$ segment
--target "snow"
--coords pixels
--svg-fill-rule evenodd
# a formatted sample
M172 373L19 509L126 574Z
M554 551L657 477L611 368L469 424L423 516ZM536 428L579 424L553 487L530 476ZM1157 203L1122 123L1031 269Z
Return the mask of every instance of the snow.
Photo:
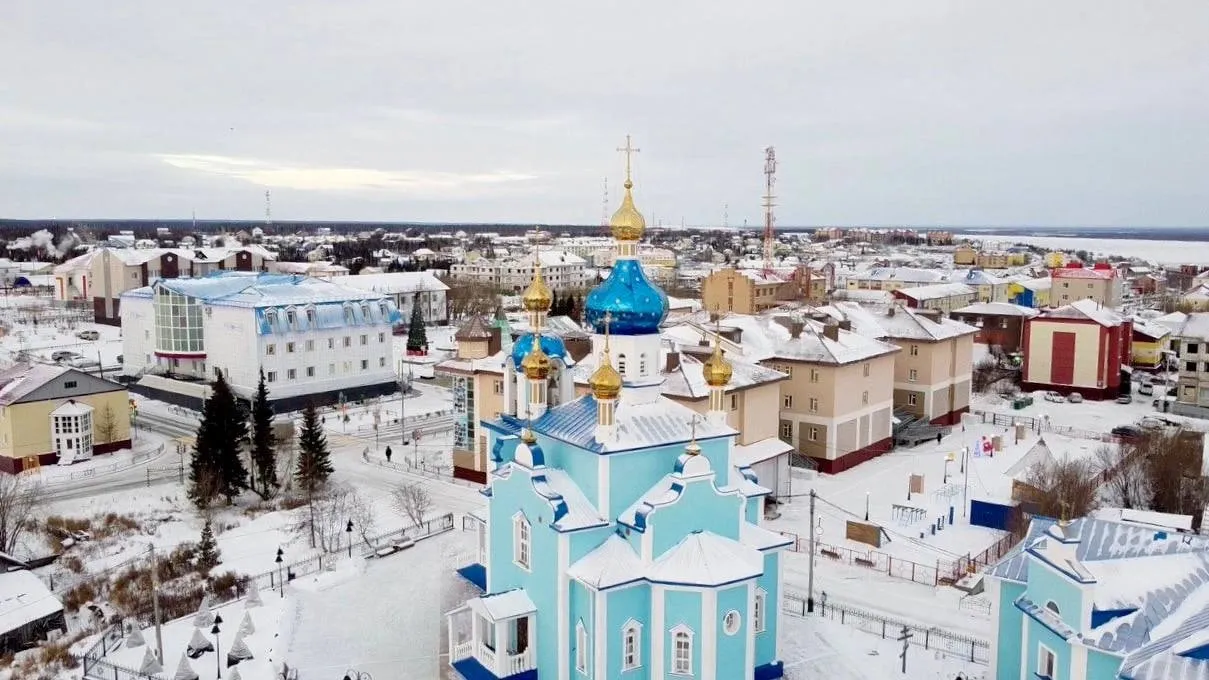
M1136 557L1082 562L1083 567L1095 578L1097 584L1093 588L1095 610L1108 610L1140 607L1157 590L1171 587L1195 574L1198 570L1209 569L1209 555L1202 553L1181 553L1140 558ZM1142 571L1147 575L1144 579L1137 577Z
M1038 315L1040 311L1032 308L1005 302L979 302L953 311L959 314L969 314L1032 317Z
M1092 300L1084 299L1044 313L1038 318L1043 319L1053 318L1058 319L1086 319L1094 321L1105 327L1113 327L1118 326L1124 321L1123 317L1111 308L1105 307Z
M759 552L742 544L710 532L695 532L687 536L676 545L651 563L645 574L646 579L655 583L701 586L718 586L756 577L763 573L763 559Z
M640 579L644 569L643 563L628 542L616 534L611 534L603 543L570 566L568 576L596 589L605 589Z
M524 590L519 588L468 600L467 605L482 616L493 622L499 622L537 612L537 608Z
M33 572L23 570L0 573L0 634L17 629L27 624L54 614L62 610L64 606Z
M793 445L774 436L748 445L734 445L731 454L731 462L734 467L748 467L794 451Z
M1029 244L1052 250L1070 252L1085 250L1095 255L1111 255L1141 259L1162 265L1169 264L1209 264L1209 250L1204 242L1188 241L1165 241L1136 239L1086 238L1055 236L999 236L988 239L987 234L954 234L954 238L969 238L985 242L991 240L1003 242Z

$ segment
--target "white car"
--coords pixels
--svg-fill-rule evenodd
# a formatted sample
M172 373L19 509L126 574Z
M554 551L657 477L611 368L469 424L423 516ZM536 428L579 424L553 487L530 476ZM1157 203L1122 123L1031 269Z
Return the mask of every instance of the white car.
M1044 400L1051 402L1056 402L1061 403L1067 400L1059 393L1055 391L1046 391L1044 394Z
M1152 384L1148 383L1144 383L1138 386L1138 392L1140 395L1151 396L1154 394L1154 389Z
M1073 403L1080 403L1084 400L1081 394L1077 392L1072 392L1066 398L1068 402Z

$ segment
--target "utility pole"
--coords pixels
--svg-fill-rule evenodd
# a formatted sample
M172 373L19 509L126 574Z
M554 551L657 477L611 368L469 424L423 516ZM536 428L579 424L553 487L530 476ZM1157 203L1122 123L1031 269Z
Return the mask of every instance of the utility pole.
M814 579L815 555L815 509L816 493L812 487L809 496L809 538L808 542L809 546L808 587L807 612L814 612L814 593L813 589Z
M963 495L963 518L967 517L968 497L968 482L970 461L967 460L969 448L967 444L963 449L963 464L964 472Z
M903 647L900 656L902 661L901 672L905 675L907 671L907 655L909 640L914 635L909 631L908 627L904 625L899 637L897 639L902 642Z
M153 610L155 629L157 652L157 657L161 664L163 663L163 652L161 628L161 613L159 596L158 567L154 544L150 545Z

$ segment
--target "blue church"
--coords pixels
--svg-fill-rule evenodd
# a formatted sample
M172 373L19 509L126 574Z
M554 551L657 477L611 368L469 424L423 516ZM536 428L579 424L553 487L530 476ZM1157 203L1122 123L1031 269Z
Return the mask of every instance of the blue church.
M726 424L723 395L733 370L717 345L702 370L711 395L705 417L661 395L659 327L668 312L667 296L647 279L636 256L646 222L634 205L628 155L623 202L610 221L619 256L610 276L585 298L585 316L593 331L593 356L599 364L590 378L591 394L550 403L549 379L564 353L558 339L541 332L552 298L539 270L523 298L533 333L513 346L517 404L514 412L483 423L491 454L485 509L481 511L477 562L458 570L484 593L448 614L449 664L466 680L505 678L564 680L699 678L704 680L771 679L784 675L778 644L783 552L791 541L760 526L767 493L750 469L731 466L736 431Z

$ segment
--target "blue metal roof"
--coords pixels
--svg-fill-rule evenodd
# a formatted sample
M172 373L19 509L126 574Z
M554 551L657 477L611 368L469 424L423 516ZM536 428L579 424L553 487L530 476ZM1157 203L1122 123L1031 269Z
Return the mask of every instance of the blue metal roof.
M540 345L543 352L550 358L557 358L565 362L566 354L565 346L562 340L556 336L542 332ZM519 338L513 345L511 352L511 357L514 367L518 368L526 355L531 351L534 341L534 333L527 333Z
M607 314L611 315L610 332L619 335L645 335L657 333L660 325L667 316L669 305L666 294L647 279L639 261L632 259L621 259L616 262L608 278L588 293L585 303L584 319L599 333L604 333L604 319Z

